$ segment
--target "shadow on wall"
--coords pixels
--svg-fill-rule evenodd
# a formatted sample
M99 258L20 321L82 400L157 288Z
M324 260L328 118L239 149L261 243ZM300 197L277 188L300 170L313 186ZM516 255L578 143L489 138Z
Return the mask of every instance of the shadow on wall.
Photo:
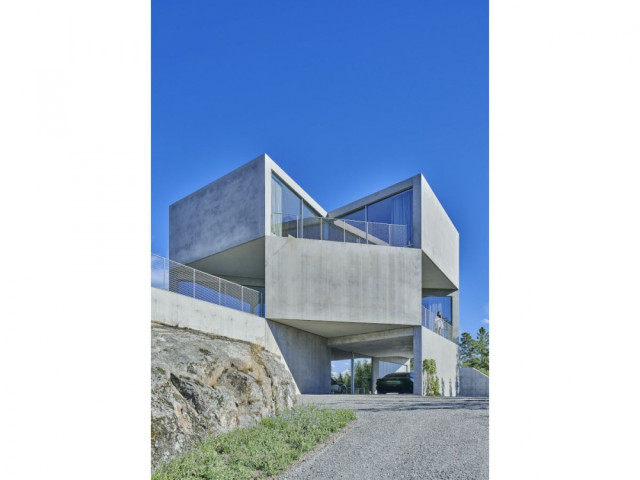
M326 338L275 322L271 320L267 320L269 328L299 389L301 394L330 394L331 359L330 352Z

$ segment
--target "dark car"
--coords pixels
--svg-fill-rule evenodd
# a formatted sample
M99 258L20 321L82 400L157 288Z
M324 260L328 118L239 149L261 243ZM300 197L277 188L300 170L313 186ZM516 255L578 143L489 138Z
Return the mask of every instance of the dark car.
M336 380L332 378L331 381L331 392L334 393L346 393L347 389L345 384L337 382Z
M377 393L382 394L391 392L404 393L413 393L413 389L414 377L412 372L400 372L396 373L391 373L377 380L376 383Z

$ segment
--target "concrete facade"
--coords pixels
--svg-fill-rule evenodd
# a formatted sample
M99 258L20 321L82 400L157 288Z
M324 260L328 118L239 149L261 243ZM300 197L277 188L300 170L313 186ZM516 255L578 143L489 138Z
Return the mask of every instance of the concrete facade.
M422 174L412 177L328 213L269 157L264 154L170 206L170 259L264 292L266 319L240 312L228 313L196 305L186 308L182 299L173 308L167 304L171 299L157 293L154 309L166 322L258 343L282 356L302 393L330 393L330 361L366 357L373 359L374 379L381 374L380 362L391 362L399 367L412 358L420 367L424 358L435 358L445 395L456 395L457 344L453 342L458 334L458 261L459 235L449 218ZM347 226L341 216L411 189L410 201L411 213L412 230L409 247L391 246L391 226L388 244L374 236L361 243L302 238L300 232L286 236L272 224L275 205L282 205L280 187L272 185L272 174L319 217ZM448 296L452 298L451 339L446 339L422 327L422 296ZM415 367L416 393L420 393L422 370Z
M421 326L422 332L422 359L434 359L436 363L436 375L440 382L440 391L443 396L456 396L457 390L458 374L457 345L450 341Z
M205 186L169 207L169 257L176 262L187 264L265 236L264 212L265 208L265 157L260 156L240 168Z
M378 323L402 325L420 325L420 287L421 283L420 252L410 248L382 248L378 246L289 238L271 236L266 238L265 271L266 275L265 284L279 286L266 290L266 310L268 318L287 320L312 320L332 322Z

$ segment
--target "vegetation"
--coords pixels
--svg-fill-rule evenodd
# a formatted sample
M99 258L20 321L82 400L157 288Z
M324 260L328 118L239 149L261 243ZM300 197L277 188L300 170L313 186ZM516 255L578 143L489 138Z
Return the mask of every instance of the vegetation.
M424 374L423 379L423 394L426 394L428 396L441 396L439 379L436 375L437 371L436 362L434 359L423 359L423 370Z
M355 377L354 382L356 391L363 393L371 393L372 370L372 366L371 361L366 360L356 362L355 367Z
M351 410L322 408L313 406L299 406L277 416L263 419L257 426L237 430L208 439L189 451L158 467L152 474L152 480L212 479L235 480L262 478L276 475L282 472L305 452L312 450L317 444L355 419L355 415Z
M459 349L460 363L462 367L473 367L489 376L489 333L482 326L478 331L477 335L475 340L468 332L462 333L460 340Z
M371 361L367 360L361 360L356 362L354 366L355 374L354 382L355 386L356 393L371 393L372 369ZM350 391L350 387L351 377L349 373L345 373L344 377L341 372L338 377L332 377L339 383L343 383L347 386L347 391Z

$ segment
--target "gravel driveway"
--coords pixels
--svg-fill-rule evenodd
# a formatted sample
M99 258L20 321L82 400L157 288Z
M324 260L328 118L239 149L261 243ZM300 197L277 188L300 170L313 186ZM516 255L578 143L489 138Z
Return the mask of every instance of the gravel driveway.
M358 418L345 434L338 437L335 442L296 465L280 478L289 480L296 479L330 480L335 479L436 479L440 480L459 479L483 480L489 478L488 458L489 454L489 400L482 398L419 397L411 395L303 395L299 401L304 404L313 404L338 408L348 408L354 410Z

